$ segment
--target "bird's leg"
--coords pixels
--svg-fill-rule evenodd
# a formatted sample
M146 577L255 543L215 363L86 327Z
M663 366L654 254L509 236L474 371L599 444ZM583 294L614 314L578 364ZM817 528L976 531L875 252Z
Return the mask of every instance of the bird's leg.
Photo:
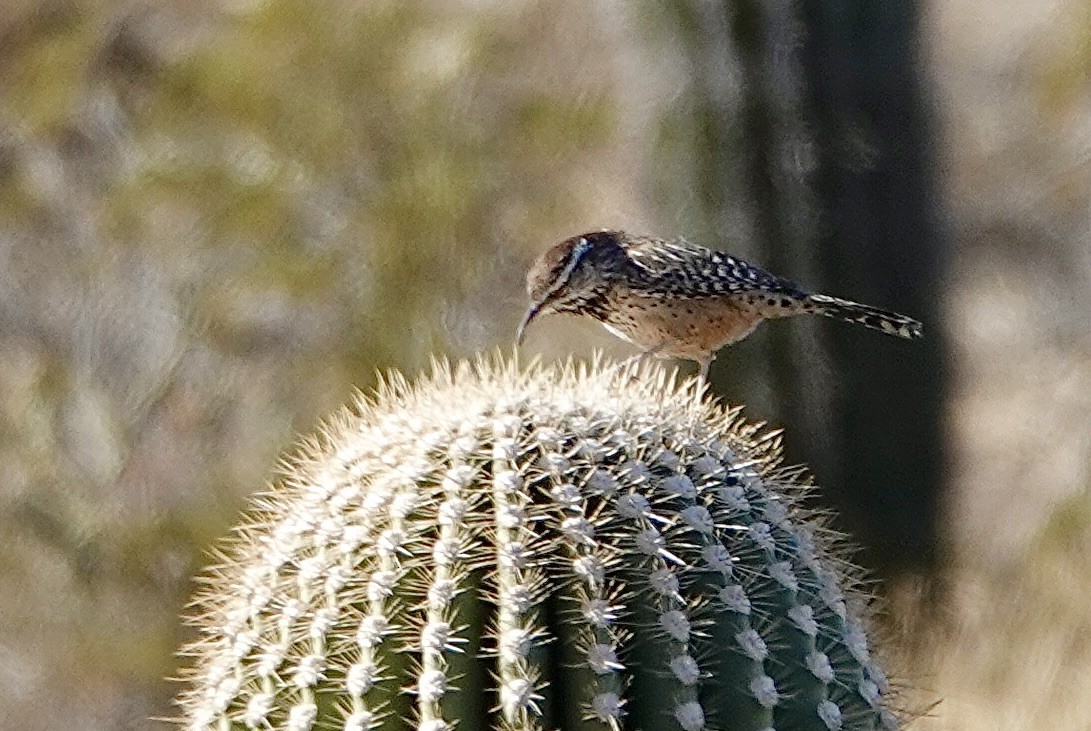
M698 375L700 383L704 384L707 383L711 363L715 360L715 353L710 353L709 355L697 361L699 365L699 370Z

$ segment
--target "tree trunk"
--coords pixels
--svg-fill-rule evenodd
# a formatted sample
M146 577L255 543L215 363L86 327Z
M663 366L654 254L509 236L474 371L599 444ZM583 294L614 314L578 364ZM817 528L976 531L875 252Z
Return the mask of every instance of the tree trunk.
M707 153L698 177L710 220L717 220L717 210L737 203L726 199L740 184L727 176L746 175L754 240L733 250L814 290L909 314L925 322L925 340L910 342L887 338L867 330L823 320L799 318L764 326L748 342L722 353L713 372L713 384L726 397L750 404L751 413L789 427L788 459L808 463L822 484L821 501L838 511L841 525L863 549L862 560L885 577L931 571L940 557L940 513L946 462L942 432L946 352L940 307L947 242L937 210L932 124L921 79L917 4L909 2L751 0L711 3L694 0L691 17L716 17L727 39L689 32L692 41L715 44L741 72L741 105L705 113L708 119L733 121L702 125ZM696 79L696 93L716 88L715 78ZM716 109L712 94L698 109ZM715 64L696 63L697 75ZM721 164L739 158L742 165Z

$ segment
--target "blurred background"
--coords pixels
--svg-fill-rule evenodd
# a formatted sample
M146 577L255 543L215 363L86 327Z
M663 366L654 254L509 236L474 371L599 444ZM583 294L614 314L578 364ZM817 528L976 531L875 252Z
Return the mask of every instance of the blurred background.
M166 729L177 662L172 653L189 635L177 618L214 543L226 535L250 494L274 479L277 456L385 368L417 374L435 353L457 358L509 344L524 308L523 271L548 243L602 226L679 236L736 253L823 291L908 313L925 321L928 339L910 344L826 321L780 321L720 356L712 377L717 392L784 431L788 459L811 465L822 503L839 511L885 596L884 630L911 703L944 698L915 729L1091 729L1091 6L1082 0L955 0L895 3L847 0L634 0L5 0L0 12L0 729ZM615 357L632 353L593 324L553 317L534 324L526 350L549 360L602 348Z

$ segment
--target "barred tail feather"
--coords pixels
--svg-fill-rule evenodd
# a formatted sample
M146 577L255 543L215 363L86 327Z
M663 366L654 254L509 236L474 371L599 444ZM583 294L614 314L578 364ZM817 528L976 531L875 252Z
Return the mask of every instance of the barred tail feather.
M915 339L923 336L922 323L904 315L841 299L824 295L810 295L807 299L809 311L839 320L860 324L868 328L907 339Z

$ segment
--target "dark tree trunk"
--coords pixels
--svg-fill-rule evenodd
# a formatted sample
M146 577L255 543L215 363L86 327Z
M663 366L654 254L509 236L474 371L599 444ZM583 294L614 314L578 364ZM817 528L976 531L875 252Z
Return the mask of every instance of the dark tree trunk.
M937 211L931 122L922 88L916 3L877 3L866 0L734 0L719 2L690 2L687 31L697 60L694 87L705 153L698 183L711 225L738 206L739 175L745 176L751 242L723 241L723 245L815 290L910 314L925 322L925 340L905 342L839 323L802 318L767 325L737 347L723 351L712 373L717 391L751 406L750 417L766 418L787 428L788 459L808 463L822 488L820 500L840 514L840 524L864 550L861 559L883 576L931 572L940 557L940 515L945 463L942 423L946 351L940 308L946 242ZM717 79L709 71L727 66L739 71L741 91L729 106L717 101ZM731 58L720 66L707 60L710 48Z
M940 522L946 462L942 422L947 356L941 305L948 242L938 215L933 127L923 83L918 3L827 0L799 4L806 30L803 56L808 80L812 125L819 155L815 186L826 227L816 239L819 285L827 291L911 314L925 322L926 339L914 342L876 342L866 330L830 326L828 331L837 382L832 406L839 445L837 479L828 483L824 493L844 517L845 525L866 548L870 562L886 574L934 569L940 557Z

